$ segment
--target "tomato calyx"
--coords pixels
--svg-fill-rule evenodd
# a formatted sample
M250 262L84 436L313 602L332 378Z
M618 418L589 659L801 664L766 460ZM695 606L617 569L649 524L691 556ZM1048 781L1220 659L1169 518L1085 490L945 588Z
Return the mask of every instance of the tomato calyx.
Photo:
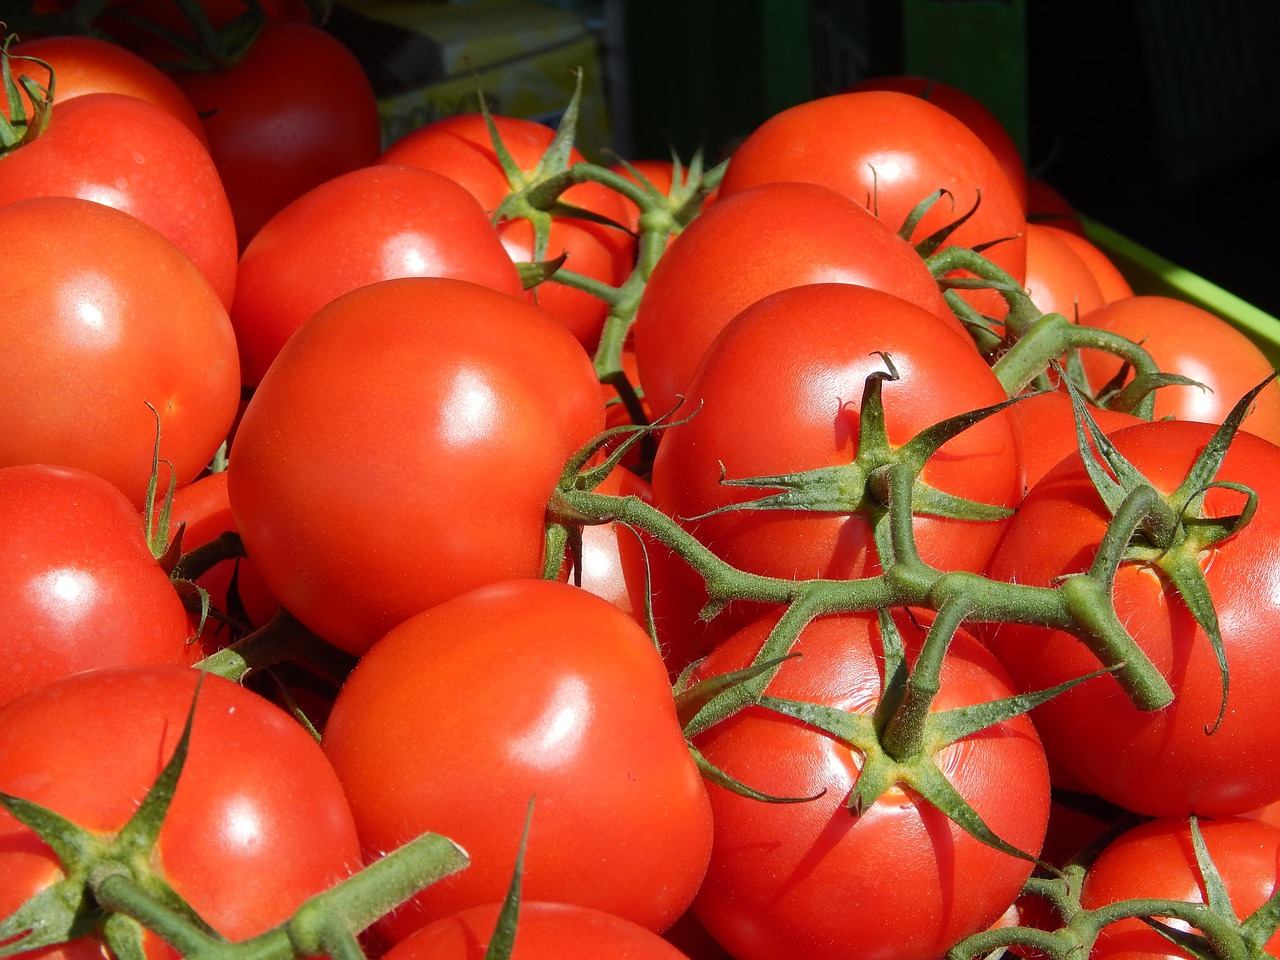
M0 116L0 158L39 137L45 130L49 121L55 89L55 76L51 65L43 60L30 56L13 57L7 49L17 36L9 32L4 38L0 51L0 80L3 84L7 107L7 116ZM47 82L42 84L26 73L13 74L13 59L31 62L47 73Z

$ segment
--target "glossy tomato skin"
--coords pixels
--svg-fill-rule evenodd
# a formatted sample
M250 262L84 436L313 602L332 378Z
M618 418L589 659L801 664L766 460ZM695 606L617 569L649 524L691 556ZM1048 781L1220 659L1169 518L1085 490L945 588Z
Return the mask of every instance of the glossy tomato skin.
M560 195L563 202L592 212L620 226L616 227L571 217L554 217L543 256L535 256L535 233L527 219L507 219L496 226L513 261L550 260L566 254L565 268L612 285L620 284L631 271L634 260L634 237L624 229L629 217L623 197L605 186L591 182L575 185ZM513 189L496 155L488 127L481 114L461 114L435 120L406 134L384 151L379 162L423 167L454 179L474 195L487 212L493 213ZM545 282L530 291L529 298L564 324L588 350L594 350L608 306L596 297L553 282ZM532 172L553 140L554 132L549 126L527 119L498 115L492 118L505 148L521 171ZM583 154L573 149L569 162L584 161Z
M46 463L85 468L115 483L138 508L145 502L159 415L160 457L172 465L179 484L190 482L206 466L227 435L238 407L240 378L234 336L227 313L212 286L187 255L154 230L126 213L81 198L37 197L0 207L0 232L10 240L0 255L0 270L8 279L0 298L0 464Z
M368 77L353 54L336 36L312 24L287 20L269 22L258 35L248 53L233 66L222 70L174 74L175 79L203 117L209 147L231 202L241 250L271 216L301 194L331 178L374 162L382 147L376 102Z
M653 469L654 502L672 517L702 519L686 521L687 528L726 561L754 573L789 578L855 578L878 571L869 524L863 514L790 510L740 511L702 517L714 508L763 496L770 490L726 486L721 480L785 474L851 463L856 453L860 404L866 376L886 368L878 350L890 355L901 379L882 386L889 443L899 446L939 420L1004 400L1004 391L976 352L933 315L892 295L861 286L836 283L795 287L757 301L729 322L705 357L689 389L692 418L663 432ZM943 491L987 503L1013 508L1022 494L1022 474L1014 426L1006 411L989 418L951 440L925 466L923 478ZM1004 528L1004 521L964 521L920 515L914 524L921 557L944 570L984 571Z
M1156 391L1154 416L1220 424L1242 396L1275 372L1270 361L1246 335L1216 315L1194 304L1168 297L1145 295L1120 299L1081 316L1081 324L1111 331L1143 344L1161 370L1188 376L1207 387L1173 385ZM1271 383L1260 393L1242 428L1280 444L1280 383ZM1120 371L1120 360L1098 351L1081 351L1086 371L1095 387L1103 385Z
M1057 312L1073 321L1104 304L1104 297L1093 272L1072 246L1062 238L1063 231L1029 222L1025 228L1027 256L1025 287L1037 309L1042 313Z
M0 672L0 704L49 681L81 670L124 664L192 664L200 655L186 611L174 588L148 548L140 514L118 489L94 474L76 469L36 465L0 467L0 619L5 625L1 641L6 669Z
M240 350L243 382L255 387L284 342L316 310L343 293L372 282L404 276L446 276L474 282L516 296L522 295L521 279L484 212L470 194L448 178L422 169L389 165L368 166L332 178L290 203L263 225L245 249L238 265L238 296L230 311Z
M1086 875L1081 894L1082 904L1089 910L1123 900L1149 897L1198 903L1206 902L1205 886L1196 862L1189 821L1177 819L1157 819L1133 828L1115 839L1103 850ZM1259 909L1272 895L1280 879L1280 827L1248 819L1228 818L1198 821L1210 858L1219 872L1234 913L1242 920ZM1139 919L1119 921L1104 928L1089 956L1102 960L1184 960L1189 956ZM1280 933L1273 934L1263 947L1271 956L1280 951Z
M228 471L229 496L237 527L266 584L293 615L332 643L358 654L403 619L466 590L499 579L540 576L546 505L570 455L602 429L604 413L598 379L581 345L553 319L521 299L460 279L415 277L380 281L345 294L319 310L286 344L249 402L235 436Z
M1256 760L1280 750L1280 732L1273 720L1280 705L1274 679L1275 639L1280 633L1280 614L1272 600L1280 582L1280 559L1275 554L1280 447L1243 432L1234 439L1217 479L1244 483L1258 493L1258 510L1250 524L1206 553L1201 564L1219 619L1230 675L1229 701L1221 723L1214 729L1223 697L1219 667L1208 639L1165 578L1151 566L1123 563L1114 584L1116 613L1174 690L1174 704L1147 714L1133 707L1110 676L1087 681L1032 712L1051 759L1084 788L1126 809L1152 816L1229 816L1280 798L1280 768ZM1041 586L1089 568L1103 533L1107 515L1077 455L1052 468L1024 499L990 568L996 579ZM1072 635L1039 627L1005 624L987 630L984 637L1023 689L1043 689L1099 668L1097 659ZM1210 425L1183 421L1156 421L1110 433L1111 442L1162 492L1174 491L1215 429ZM1239 493L1214 489L1206 496L1206 508L1212 516L1234 516L1243 505Z
M106 834L119 830L134 812L174 749L202 675L189 754L158 842L154 864L174 889L219 932L234 940L251 937L281 923L306 899L349 875L360 866L360 854L351 814L336 778L315 741L288 714L237 684L184 667L136 667L86 671L44 686L0 708L0 790L45 805L88 830ZM54 854L6 813L0 813L0 912L7 916L25 899L61 877ZM89 938L41 955L76 960L103 957L103 947ZM148 955L156 959L177 956L155 938L148 937Z
M533 901L520 903L516 940L509 960L555 960L564 956L567 945L572 945L573 956L579 960L688 960L685 955L651 931L611 914L577 905ZM387 960L483 960L498 919L501 904L490 904L469 909L434 922L398 944L384 955Z
M868 207L897 232L913 208L936 191L947 190L951 195L938 201L917 226L911 238L917 242L958 218L982 197L974 214L951 234L947 243L969 248L1000 241L983 252L1020 283L1025 275L1024 206L993 153L972 130L945 110L917 96L890 90L862 90L818 98L783 110L762 123L735 149L718 193L721 199L760 183L783 180L820 183ZM966 298L993 316L1003 316L1005 302L992 291L977 291Z
M624 613L602 599L565 583L530 579L490 584L429 609L397 626L366 653L338 695L324 732L323 746L348 791L364 847L383 852L429 828L448 836L470 853L468 869L433 885L385 920L383 931L395 943L425 923L505 896L531 798L534 804L524 863L523 897L579 904L616 914L657 932L665 929L688 907L703 876L711 843L711 816L705 788L682 735L664 666L650 638Z
M1134 292L1130 283L1111 258L1094 242L1077 232L1047 222L1041 224L1041 229L1060 240L1073 250L1089 269L1098 285L1104 303L1133 296Z
M231 207L218 172L205 146L178 120L159 106L120 93L94 93L55 103L52 120L45 133L0 161L0 206L33 196L73 196L101 203L128 213L157 230L186 253L211 283L225 308L229 308L234 294L238 252Z
M881 960L922 960L938 956L962 937L986 928L1012 903L1030 872L1030 863L981 844L910 790L894 787L855 818L845 805L861 764L861 754L825 732L752 706L694 738L706 760L750 786L776 796L817 798L801 803L768 804L710 785L716 834L711 863L693 909L711 933L738 960L827 959L854 955ZM1024 715L943 748L933 756L941 770L999 837L1032 854L1039 851L1048 818L1049 786L1045 757L1029 720ZM766 689L769 695L866 714L873 710L882 690L882 646L875 613L818 618L804 629L792 650L801 655L784 663ZM1013 692L1010 678L973 636L962 630L952 641L934 711L993 700ZM697 669L697 677L713 676L748 666L777 617L755 621L717 647ZM911 660L923 640L921 628L903 611L893 615Z
M1069 394L1063 391L1049 390L1021 398L1010 410L1017 426L1026 486L1028 490L1063 459L1079 449L1074 408ZM1107 433L1142 422L1140 417L1119 411L1090 407L1090 415L1102 430Z
M182 122L203 144L205 140L204 128L194 106L176 83L157 66L120 44L97 37L66 34L32 38L12 44L9 49L12 58L31 57L40 59L53 68L56 78L56 97L59 104L82 94L105 92L124 94L148 101L166 110ZM16 72L27 72L43 85L48 71L18 60L13 65Z
M674 239L648 280L637 314L633 333L639 374L650 408L659 413L669 412L687 389L699 362L715 338L734 315L765 296L787 288L816 283L849 283L878 288L914 303L968 337L942 297L934 278L912 248L860 205L824 187L805 183L768 183L719 200Z

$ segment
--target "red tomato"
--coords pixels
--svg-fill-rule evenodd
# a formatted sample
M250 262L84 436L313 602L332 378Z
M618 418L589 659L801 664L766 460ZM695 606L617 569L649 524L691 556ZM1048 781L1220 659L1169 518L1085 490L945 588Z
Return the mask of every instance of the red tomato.
M1134 292L1128 280L1106 253L1094 243L1079 233L1045 222L1041 227L1041 231L1047 231L1071 248L1084 262L1091 272L1101 291L1104 303L1132 296Z
M574 960L687 960L685 955L651 931L614 915L581 906L533 901L520 903L516 938L509 960L560 960L570 944ZM385 960L483 960L498 919L500 904L492 904L473 908L434 922L398 944L384 955Z
M1127 899L1144 898L1206 903L1205 884L1195 858L1189 822L1163 819L1141 824L1117 838L1099 856L1086 875L1081 896L1083 905L1090 910ZM1243 920L1267 902L1280 882L1280 828L1255 821L1229 818L1198 821L1206 847L1220 875L1235 915ZM1089 956L1101 960L1184 960L1191 955L1179 949L1138 918L1106 925ZM1280 932L1276 932L1263 946L1271 956L1280 951Z
M520 277L483 210L468 192L446 177L416 168L379 164L339 175L299 197L265 223L245 248L239 266L237 297L230 313L238 338L244 384L255 387L287 338L320 307L356 287L381 280L409 276L444 276L469 280L518 297L523 292Z
M1274 372L1271 362L1254 342L1220 317L1185 301L1159 296L1137 296L1111 302L1102 308L1081 315L1081 324L1118 333L1143 345L1163 371L1185 375L1208 387L1164 386L1156 392L1154 417L1220 423L1240 398ZM1280 383L1272 383L1260 393L1242 428L1280 444ZM1119 372L1122 361L1108 354L1085 350L1080 354L1092 384L1099 388Z
M1244 529L1205 552L1200 561L1218 616L1231 678L1227 712L1215 729L1223 694L1218 663L1209 641L1164 574L1153 564L1129 561L1121 565L1114 586L1115 612L1174 690L1175 703L1153 713L1135 709L1110 675L1092 679L1039 707L1032 713L1051 759L1088 790L1127 809L1152 816L1231 815L1280 798L1280 765L1256 761L1280 751L1280 727L1273 721L1280 707L1280 691L1274 681L1275 638L1280 635L1280 610L1272 599L1280 593L1280 558L1273 547L1280 532L1280 447L1241 431L1232 444L1217 478L1246 484L1258 494L1257 514ZM1089 569L1109 516L1076 455L1054 468L1026 495L990 567L994 578L1045 587L1068 575ZM985 638L1024 690L1041 690L1098 669L1098 661L1075 636L1043 627L1006 624L991 627ZM1182 421L1158 421L1125 428L1109 436L1118 449L1159 491L1175 490L1214 430L1211 425ZM1239 493L1214 488L1205 497L1206 516L1236 515L1243 504Z
M437 918L503 898L510 881L529 803L535 800L521 886L524 897L604 909L657 932L666 928L689 906L703 876L711 841L711 817L705 789L681 732L665 670L651 639L626 614L588 592L557 582L530 579L489 584L428 610L394 628L365 654L337 696L322 743L347 790L365 849L388 850L429 828L454 840L472 856L469 868L424 890L386 920L383 930L393 942Z
M537 308L512 296L463 280L418 277L387 280L361 287L323 306L286 344L249 402L237 431L228 469L229 497L237 526L267 585L293 615L325 639L358 654L399 621L446 599L493 580L540 576L546 505L570 455L603 428L603 402L590 359L563 327Z
M234 294L238 252L231 209L218 172L206 148L182 123L158 106L122 93L94 93L55 103L49 127L42 135L0 160L0 207L33 196L72 196L94 201L128 213L157 230L187 254L210 282L225 308L229 308Z
M721 201L753 185L780 180L813 182L829 187L865 205L897 231L917 204L943 188L952 194L938 201L913 231L912 240L918 242L970 210L981 197L974 214L951 234L946 243L968 247L1001 241L984 253L1021 284L1026 268L1023 203L992 152L973 131L947 111L923 99L895 91L868 90L823 97L783 110L764 122L735 149L719 190ZM978 291L968 299L992 316L1003 316L1004 300L992 291Z
M59 35L33 38L12 44L9 50L16 73L26 72L43 85L47 83L46 70L21 63L20 57L36 57L53 68L56 78L55 95L59 104L83 94L105 92L124 94L146 100L167 111L184 124L202 143L206 142L204 129L196 109L178 85L157 66L119 44L96 37L73 35ZM7 108L0 104L0 112L7 114Z
M261 697L217 676L205 676L200 690L188 756L150 864L215 930L235 941L262 933L289 917L304 899L325 890L360 867L360 854L351 814L338 782L317 743L290 716ZM0 790L48 807L89 831L109 836L125 825L173 752L202 674L186 666L89 670L41 687L0 709ZM30 896L62 878L53 853L7 813L0 813L0 914L7 915ZM40 954L45 958L99 960L105 951L95 939L85 938ZM175 957L176 953L148 935L148 956Z
M245 56L233 66L220 70L173 74L203 118L210 149L232 205L241 250L270 217L304 192L331 178L374 162L381 149L380 123L371 83L356 57L335 35L309 23L273 20L264 27Z
M200 656L186 610L169 579L150 552L139 513L118 489L99 477L81 470L33 465L0 467L0 617L6 669L0 672L0 704L60 676L95 667L151 663L190 664Z
M1010 410L1017 426L1021 447L1026 489L1030 489L1056 464L1079 449L1074 410L1070 396L1065 391L1045 391L1019 400ZM1094 420L1106 433L1141 422L1139 417L1123 412L1091 407L1090 413Z
M914 250L860 205L816 184L770 183L721 199L673 240L648 281L635 319L634 338L639 372L649 406L659 413L669 412L687 389L702 356L734 315L762 297L790 287L819 283L859 284L892 293L935 315L969 339L938 290L937 283Z
M1104 304L1104 298L1099 285L1092 271L1084 261L1063 238L1066 234L1062 231L1029 221L1025 228L1027 259L1025 287L1037 309L1043 313L1057 312L1074 321Z
M494 212L513 189L498 160L487 125L481 114L465 114L442 118L415 129L390 146L382 155L381 162L423 167L454 179L468 189L488 212ZM615 286L630 274L634 257L634 238L623 229L569 217L554 218L544 255L536 259L551 260L566 254L565 268ZM555 282L540 283L530 297L571 330L587 349L593 351L609 306L598 298ZM534 170L553 140L555 130L535 121L505 116L492 117L504 146L526 176ZM624 226L628 221L623 197L601 184L583 183L570 188L559 197L563 202L585 209ZM497 225L512 260L525 263L534 259L535 237L530 221L514 217ZM579 162L586 159L574 149L569 162Z
M844 806L862 765L862 752L822 731L760 707L750 707L694 738L705 759L747 785L775 796L818 798L807 802L770 804L711 785L715 839L710 866L694 907L706 927L736 960L842 960L851 956L919 960L938 957L961 938L986 928L1009 907L1030 873L1031 864L979 842L909 788L895 786L856 817ZM935 763L995 833L1021 850L1038 853L1046 828L1050 788L1044 755L1029 720L1023 715L938 750ZM869 715L882 695L882 646L875 612L817 619L805 628L793 649L802 655L784 663L769 684L766 694ZM974 637L962 630L955 637L945 660L934 711L987 702L1013 693L1009 677ZM721 644L696 671L701 678L747 667L776 618L759 620ZM922 629L904 612L893 615L911 660L922 642Z
M227 314L208 280L181 250L136 218L100 204L78 198L38 197L0 207L0 234L10 239L0 256L0 273L9 278L0 297L0 464L47 463L84 468L114 482L137 507L144 504L160 416L160 457L170 462L180 485L197 477L221 445L235 416L240 388L234 336Z
M782 291L756 302L732 320L709 351L689 389L693 418L662 433L652 477L656 505L674 518L698 517L723 505L759 498L771 490L728 486L720 481L792 473L851 463L855 455L860 421L859 406L866 376L886 368L877 350L891 356L901 378L882 387L888 442L899 446L939 420L1001 401L1006 396L987 364L935 316L890 294L852 284L815 284ZM878 569L869 523L859 504L851 503L847 513L790 510L734 511L687 522L688 528L722 558L745 570L769 576L847 578L866 576ZM1022 473L1013 422L1006 411L981 422L947 443L924 467L924 480L947 493L1003 507L1014 507L1022 495ZM983 572L1003 531L1004 522L961 520L919 515L914 523L921 557L943 569Z
M1040 177L1031 177L1028 182L1027 217L1029 221L1048 224L1083 237L1085 233L1079 214L1074 207L1057 189Z
M1024 207L1027 199L1027 173L1020 149L1006 127L984 102L957 87L929 77L906 75L886 75L866 78L854 84L849 90L895 90L922 98L936 105L963 122L977 135L997 159Z

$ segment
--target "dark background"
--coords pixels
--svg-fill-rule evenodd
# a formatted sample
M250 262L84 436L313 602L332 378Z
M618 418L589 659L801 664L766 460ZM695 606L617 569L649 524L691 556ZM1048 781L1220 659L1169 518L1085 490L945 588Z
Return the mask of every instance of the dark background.
M1261 0L950 0L951 11L975 20L1017 8L1021 33L956 34L945 47L1005 110L1020 104L1028 168L1062 192L1079 210L1274 315L1280 315L1280 294L1272 280L1272 222L1280 208L1273 172L1280 136L1280 1ZM669 4L638 0L628 5L626 24L631 71L628 116L620 120L633 154L664 154L669 143L684 154L701 145L714 155L778 109L871 74L904 72L903 10L930 5L912 0L774 0L692 0Z

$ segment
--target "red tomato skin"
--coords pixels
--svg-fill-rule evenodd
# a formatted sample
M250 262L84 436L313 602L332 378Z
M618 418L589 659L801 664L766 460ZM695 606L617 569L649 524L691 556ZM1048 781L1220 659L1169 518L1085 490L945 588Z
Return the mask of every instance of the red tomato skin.
M616 286L628 276L634 263L634 237L626 231L627 208L621 195L598 183L581 183L570 188L559 197L564 202L590 211L619 224L618 228L570 217L557 217L552 220L545 253L535 258L533 229L527 220L509 218L496 226L513 261L550 260L566 254L565 268ZM493 213L513 189L496 155L487 124L481 114L460 114L435 120L408 133L385 150L379 162L422 167L454 179L474 195L486 211ZM608 307L601 299L554 282L546 282L528 292L529 298L565 325L588 350L594 350ZM492 117L504 145L521 172L532 172L553 140L554 129L529 119L498 115ZM576 149L571 151L570 163L586 160Z
M0 467L0 618L6 670L0 672L0 703L5 703L42 684L80 670L125 664L190 664L200 656L186 611L169 579L149 551L140 515L119 490L98 476L81 470L37 465Z
M752 706L694 739L708 761L750 786L781 797L821 796L805 803L771 804L743 797L716 785L709 786L716 832L711 863L693 909L711 933L738 960L827 959L856 955L874 960L920 960L941 956L951 944L990 925L1015 900L1032 865L979 843L910 790L893 788L855 819L844 805L862 762L858 753L825 733ZM1049 785L1044 753L1025 715L942 749L935 757L937 764L999 837L1030 853L1038 852L1048 819ZM802 655L785 663L768 686L767 694L870 714L881 693L881 643L874 613L820 618L807 626L792 649ZM935 711L1011 695L1012 681L974 637L962 629L950 645ZM717 647L697 669L697 677L715 676L748 665L777 617L755 621ZM894 616L912 660L923 636L905 614Z
M189 754L156 848L158 867L175 890L218 931L234 940L249 938L282 922L308 897L330 887L360 866L360 852L349 808L334 774L314 740L284 711L232 682L185 667L116 668L83 672L37 689L0 709L0 789L51 808L92 832L110 833L122 828L170 756L180 734L199 679L203 676ZM61 877L54 855L7 813L0 813L0 911L7 916L26 898ZM41 957L86 960L103 957L103 947L88 938L42 952ZM156 959L177 956L155 938L148 938L148 955Z
M287 338L318 309L343 293L372 282L406 276L445 276L475 282L517 297L523 294L520 277L487 217L472 196L448 178L417 168L376 164L334 177L290 203L263 225L246 247L239 261L237 298L230 312L240 348L242 378L246 386L256 386Z
M1213 733L1222 697L1219 668L1208 639L1176 596L1175 589L1151 568L1128 563L1121 566L1114 587L1116 612L1175 691L1174 704L1148 714L1134 709L1111 676L1089 680L1032 711L1050 759L1086 789L1117 805L1148 816L1231 816L1280 798L1280 767L1255 761L1280 749L1280 732L1273 721L1280 704L1274 680L1275 638L1280 635L1280 612L1272 600L1280 586L1280 558L1275 553L1280 448L1242 431L1231 446L1218 477L1247 484L1258 493L1258 510L1250 525L1209 551L1202 564L1220 623L1230 675L1229 709ZM1106 513L1077 455L1053 467L1024 499L990 567L996 579L1041 586L1089 567L1105 527ZM1047 688L1099 668L1098 660L1072 635L1033 626L1003 624L986 629L983 637L1024 690ZM1190 421L1157 421L1124 428L1109 435L1113 443L1160 491L1174 490L1215 428ZM1233 515L1242 507L1239 494L1213 489L1205 500L1211 516Z
M1133 296L1134 292L1128 280L1107 254L1097 245L1081 234L1059 226L1046 223L1041 225L1041 230L1046 231L1070 247L1089 269L1097 283L1105 303Z
M1104 304L1104 297L1093 272L1084 261L1062 237L1065 232L1034 223L1028 223L1025 228L1027 255L1025 287L1040 313L1059 313L1073 321Z
M912 248L860 205L824 187L805 183L768 183L719 200L674 239L648 281L637 312L634 339L639 373L649 405L657 412L669 412L686 390L703 355L733 316L761 298L784 289L815 283L852 283L896 294L938 317L971 345L968 335L945 302L932 275Z
M129 214L153 227L187 254L213 286L225 309L230 307L234 293L238 253L231 208L214 162L203 144L164 109L132 96L114 93L94 93L55 103L50 127L40 137L4 158L0 165L0 206L35 196L73 196L101 203Z
M1163 371L1191 377L1209 389L1179 385L1163 387L1156 391L1154 417L1220 423L1243 395L1275 372L1271 362L1246 335L1216 315L1193 304L1169 297L1146 295L1120 299L1081 316L1081 324L1112 331L1142 344ZM1243 429L1280 444L1280 383L1271 383L1261 392L1243 423ZM1099 351L1081 351L1087 375L1096 387L1107 382L1120 370L1120 360Z
M605 912L575 905L524 900L520 905L516 941L509 960L557 960L563 956L567 945L571 944L573 955L578 960L689 960L686 956L650 930ZM490 904L469 909L434 922L398 944L384 955L384 960L483 960L498 919L501 904Z
M1024 206L993 153L963 122L929 101L899 91L865 90L818 98L783 110L762 123L734 151L718 193L722 200L753 185L780 180L813 182L827 186L868 207L897 232L915 206L940 188L952 195L939 200L915 228L913 240L923 239L971 209L980 195L981 201L973 215L949 236L948 244L971 247L1000 241L983 253L1021 283L1025 274ZM966 298L993 316L1003 316L1005 301L992 291L976 291Z
M1021 399L1010 409L1017 426L1027 491L1034 486L1048 471L1066 457L1079 450L1074 409L1070 396L1062 391L1044 391ZM1119 411L1090 407L1090 415L1106 434L1142 422L1140 417Z
M950 416L1002 401L1004 392L983 360L932 315L890 294L851 284L817 284L785 290L756 302L729 322L704 359L689 389L693 419L664 431L654 464L652 481L656 505L675 518L698 517L721 505L753 499L771 491L725 486L720 480L777 475L850 463L855 455L864 378L885 368L877 350L890 354L901 380L884 384L883 397L889 441L900 446L925 427ZM878 569L869 525L861 514L769 510L732 512L687 522L688 529L724 559L738 567L767 576L849 578L866 576ZM1022 493L1022 472L1013 422L1001 412L950 440L925 468L923 478L944 491L992 504L1014 507ZM919 515L914 525L921 556L944 570L984 571L1004 528L1004 521L961 521Z
M1099 854L1086 875L1080 897L1086 909L1094 909L1117 901L1143 897L1202 903L1206 901L1202 879L1196 862L1188 820L1158 819L1139 825L1116 838ZM1243 920L1269 900L1280 879L1280 828L1263 822L1234 818L1198 821L1206 847L1221 876L1234 913ZM1100 960L1186 960L1189 954L1182 952L1139 919L1119 921L1104 927L1089 956ZM1274 933L1262 948L1273 956L1280 950L1280 933Z
M211 154L223 180L234 214L240 250L271 216L303 193L329 179L374 162L381 149L381 134L376 102L369 79L351 51L333 34L305 22L271 21L262 29L249 51L237 64L225 70L174 74L174 78L202 116Z
M56 77L56 103L61 104L75 97L91 93L107 92L123 94L149 101L170 113L192 132L202 144L206 144L204 128L194 106L176 83L158 67L120 44L96 37L67 34L32 38L12 44L8 50L12 58L35 57L52 66ZM47 77L47 70L18 61L13 64L16 72L26 72L43 85ZM0 105L0 111L7 115L7 107Z
M416 277L380 281L343 295L321 309L289 340L259 385L238 427L228 468L228 491L237 527L266 584L295 617L332 643L357 654L404 618L491 580L541 576L544 518L549 499L570 455L602 429L604 416L600 387L589 357L561 325L521 299L463 280ZM495 500L486 487L501 477L502 497Z
M472 858L469 868L426 889L380 926L391 943L437 919L505 896L531 797L534 801L522 886L523 896L602 909L658 932L670 925L690 904L704 873L711 842L711 821L705 786L683 740L664 666L651 640L628 616L598 597L563 583L531 579L490 584L429 609L394 628L365 654L337 697L324 732L323 745L348 792L363 844L370 851L388 850L427 828L459 842Z
M180 484L189 482L203 470L226 437L238 407L240 380L234 335L226 312L212 286L192 261L167 239L132 216L86 199L38 196L0 208L0 233L12 239L0 255L0 269L8 279L0 304L0 464L45 463L84 468L114 482L139 509L145 502L160 415L160 459L170 461Z

